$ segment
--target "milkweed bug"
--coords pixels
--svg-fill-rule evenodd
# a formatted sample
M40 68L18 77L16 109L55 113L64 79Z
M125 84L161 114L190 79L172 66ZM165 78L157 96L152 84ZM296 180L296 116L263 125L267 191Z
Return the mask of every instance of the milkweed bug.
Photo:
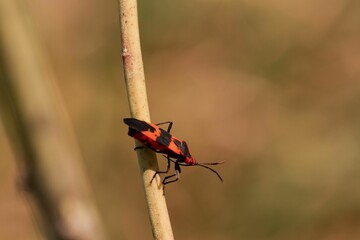
M165 185L179 180L179 176L181 172L180 166L200 166L208 169L216 174L221 181L223 180L219 173L206 165L217 165L224 162L202 163L198 163L195 158L191 156L189 149L186 142L175 137L170 134L173 123L169 121L156 124L149 123L144 121L133 118L125 118L124 123L129 126L128 135L134 138L143 143L143 144L157 153L162 153L168 159L167 167L166 171L157 171L152 178L150 184L157 174L164 173L168 173L170 169L170 162L174 162L175 166L175 174L170 175L165 177L162 182L164 189ZM158 126L164 124L169 124L166 131ZM138 147L135 147L134 151L144 147L142 146Z

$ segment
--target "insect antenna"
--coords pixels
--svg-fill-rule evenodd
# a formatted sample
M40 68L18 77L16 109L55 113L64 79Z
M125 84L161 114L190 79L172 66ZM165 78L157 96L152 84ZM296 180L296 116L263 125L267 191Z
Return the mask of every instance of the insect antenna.
M219 162L221 163L198 163L194 166L200 166L208 169L216 174L223 183L223 180L219 173L213 169L205 165L215 165L223 163L224 162Z
M194 165L189 165L184 163L178 162L177 161L170 158L167 158L172 162L177 163L182 166L200 166L206 168L215 173L222 182L223 182L223 180L219 173L215 170L205 165L216 165L224 163L226 161L218 162L202 163L197 163ZM166 158L168 157L166 155L162 155Z
M223 162L204 162L206 163L202 162L200 163L203 165L217 165L225 163L225 161L221 161Z

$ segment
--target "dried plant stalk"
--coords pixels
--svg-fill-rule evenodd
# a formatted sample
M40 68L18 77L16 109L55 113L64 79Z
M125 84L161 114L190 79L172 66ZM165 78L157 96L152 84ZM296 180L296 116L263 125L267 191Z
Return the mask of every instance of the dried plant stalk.
M43 228L46 239L69 240L100 240L105 239L103 229L82 164L82 160L65 110L56 86L54 75L42 49L31 20L26 0L0 0L0 64L2 68L0 79L1 98L6 116L11 136L18 148L16 154L19 160L19 165L23 167L25 172L23 182L32 197L38 219Z
M120 6L120 19L121 29L122 53L124 68L124 72L127 90L131 116L140 120L150 121L150 116L147 98L144 72L141 52L137 12L137 4L136 0L119 0ZM165 198L163 194L162 188L159 184L159 177L150 185L151 179L158 169L158 165L155 153L149 150L137 151L137 154L145 192L146 200L149 212L151 225L154 239L161 240L170 240L174 238L168 213ZM140 142L136 142L136 146L140 146Z

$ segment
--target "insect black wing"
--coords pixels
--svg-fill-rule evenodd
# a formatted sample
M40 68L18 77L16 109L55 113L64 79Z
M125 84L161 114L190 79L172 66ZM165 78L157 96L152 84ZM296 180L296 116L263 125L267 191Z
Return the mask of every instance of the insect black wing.
M170 144L172 140L172 136L166 131L153 124L133 118L125 118L124 123L128 125L129 129L128 135L142 142L149 147L157 152L168 153L172 154L172 156L178 154L179 150L175 149L170 149Z
M124 118L123 120L125 124L126 124L131 128L139 132L147 131L154 132L156 129L152 126L146 122L144 121L139 120L134 118Z
M156 141L160 144L164 146L169 146L169 145L171 141L172 136L166 131L160 128L160 131L161 133L159 137L157 137Z
M184 140L183 142L182 140L180 148L183 155L189 157L191 157L189 149L187 144Z

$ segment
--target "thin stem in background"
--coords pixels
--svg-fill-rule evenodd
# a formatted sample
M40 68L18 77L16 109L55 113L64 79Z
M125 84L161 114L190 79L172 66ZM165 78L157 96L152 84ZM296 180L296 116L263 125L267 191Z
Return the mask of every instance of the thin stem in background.
M67 240L101 240L105 238L102 224L97 211L82 163L82 161L68 117L57 89L54 75L42 49L27 6L28 1L20 0L0 0L0 84L2 109L7 123L7 129L13 144L16 148L16 155L20 165L24 170L23 186L30 194L37 211L33 214L39 219L46 239Z

